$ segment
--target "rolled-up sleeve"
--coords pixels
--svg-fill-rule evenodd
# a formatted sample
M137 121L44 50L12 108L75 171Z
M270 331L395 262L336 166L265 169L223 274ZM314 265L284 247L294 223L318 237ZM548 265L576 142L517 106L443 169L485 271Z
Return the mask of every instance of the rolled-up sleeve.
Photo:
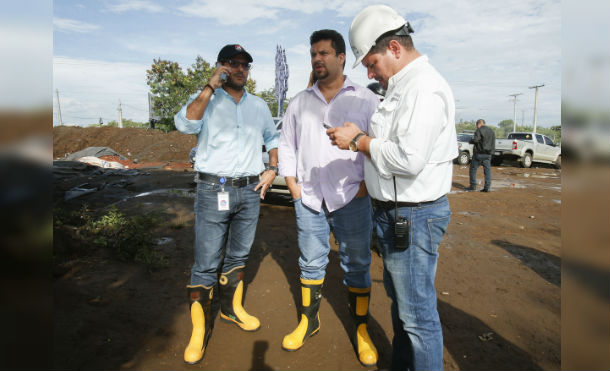
M201 92L197 92L189 97L188 102L175 114L174 119L174 123L177 130L185 134L196 134L200 132L203 125L204 120L205 116L200 120L189 120L186 116L186 112L188 105L192 103Z
M275 127L274 122L268 107L264 104L261 109L264 122L263 137L264 142L267 152L272 149L277 148L279 144L279 134Z

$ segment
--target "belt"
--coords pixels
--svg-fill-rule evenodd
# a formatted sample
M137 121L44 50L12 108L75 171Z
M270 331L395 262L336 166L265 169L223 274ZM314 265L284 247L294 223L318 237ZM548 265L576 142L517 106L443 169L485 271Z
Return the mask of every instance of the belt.
M198 176L200 181L218 184L222 184L220 179L224 179L224 185L230 186L234 188L238 188L246 186L249 184L255 183L260 180L258 175L254 176L247 176L236 178L232 177L228 177L218 176L210 174L198 172Z
M389 209L395 208L396 202L392 201L382 201L371 198L374 207L386 210ZM439 200L440 198L432 201L416 202L399 202L397 203L399 208L404 207L419 207L431 204Z

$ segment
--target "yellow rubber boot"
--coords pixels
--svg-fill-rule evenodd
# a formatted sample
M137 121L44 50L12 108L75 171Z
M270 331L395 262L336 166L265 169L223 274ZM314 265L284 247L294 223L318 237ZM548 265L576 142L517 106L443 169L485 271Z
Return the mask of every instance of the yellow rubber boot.
M287 351L294 351L300 348L308 338L318 333L320 326L319 316L318 312L322 296L321 291L324 279L316 280L308 280L301 278L302 299L301 316L300 322L294 331L283 338L282 344L282 348Z
M260 327L260 321L255 317L248 314L242 306L243 294L243 270L244 266L234 267L230 272L222 273L219 279L220 284L219 288L221 308L221 319L235 324L242 329L246 331L257 331Z
M203 359L208 341L211 333L211 301L213 294L213 287L199 286L187 286L189 298L190 312L193 328L190 340L184 352L184 359L187 364L195 364L199 362Z
M376 348L371 340L367 330L368 314L370 295L371 288L358 288L348 287L349 295L349 303L352 315L355 319L356 325L355 343L359 361L365 366L370 367L376 365L378 358L378 353Z

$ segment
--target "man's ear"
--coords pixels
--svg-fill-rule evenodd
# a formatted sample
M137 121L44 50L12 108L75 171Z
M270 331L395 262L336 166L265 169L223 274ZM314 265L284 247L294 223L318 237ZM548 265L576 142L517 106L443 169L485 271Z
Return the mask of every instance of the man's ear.
M339 62L343 65L345 62L346 58L345 53L339 53L338 56Z
M391 40L389 43L388 47L389 51L393 54L396 59L399 59L401 55L402 51L400 43L396 40Z

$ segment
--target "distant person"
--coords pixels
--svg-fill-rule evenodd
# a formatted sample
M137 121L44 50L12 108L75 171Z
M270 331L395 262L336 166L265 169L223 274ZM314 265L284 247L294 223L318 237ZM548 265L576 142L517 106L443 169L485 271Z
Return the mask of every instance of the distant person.
M364 181L363 155L356 152L338 151L325 134L326 128L341 125L346 121L354 122L361 131L368 131L370 119L379 101L370 90L356 84L343 74L345 59L345 43L341 34L333 30L318 30L310 36L310 52L314 84L294 97L289 104L285 116L279 145L280 173L284 178L294 201L300 254L299 263L302 298L299 324L293 332L285 336L282 342L283 350L292 351L301 348L306 340L320 330L319 309L322 297L322 289L330 252L329 235L331 231L337 240L341 267L344 272L343 282L347 287L348 303L354 322L354 332L349 334L355 339L356 353L361 363L370 368L377 363L378 353L368 334L367 325L371 286L370 268L371 258L370 248L372 215L371 203Z
M391 312L394 333L391 370L441 370L443 366L443 344L442 329L438 312L436 290L434 285L440 244L450 220L451 212L446 194L450 191L452 183L453 160L457 151L454 98L448 83L430 63L428 57L417 52L410 35L413 31L408 22L394 10L384 5L373 5L364 9L355 16L349 31L350 45L356 60L354 67L361 63L366 69L370 79L374 78L387 90L384 101L379 104L371 119L368 134L352 122L326 131L330 138L339 148L357 150L366 156L364 170L366 185L375 206L374 220L384 262L384 286L392 301Z
M277 173L277 148L279 137L267 104L260 98L244 90L253 58L241 45L233 44L224 47L219 51L217 68L203 88L190 97L189 101L174 117L176 128L186 134L199 134L194 167L196 174L197 190L195 202L195 221L194 262L191 272L190 283L187 287L193 331L184 355L185 362L192 364L199 362L203 357L210 334L211 314L211 300L218 282L221 319L232 322L245 331L256 331L260 326L259 320L246 312L242 305L244 288L243 278L244 270L254 238L259 216L260 202L271 185ZM263 145L269 150L270 165L266 170L263 163L261 150Z
M483 165L485 182L484 187L480 192L489 192L491 187L492 180L491 167L491 158L495 150L495 134L493 130L488 127L483 119L479 119L476 123L477 129L471 142L469 143L474 144L474 153L470 163L469 174L470 186L466 189L469 191L476 191L476 175L478 167L482 164Z

